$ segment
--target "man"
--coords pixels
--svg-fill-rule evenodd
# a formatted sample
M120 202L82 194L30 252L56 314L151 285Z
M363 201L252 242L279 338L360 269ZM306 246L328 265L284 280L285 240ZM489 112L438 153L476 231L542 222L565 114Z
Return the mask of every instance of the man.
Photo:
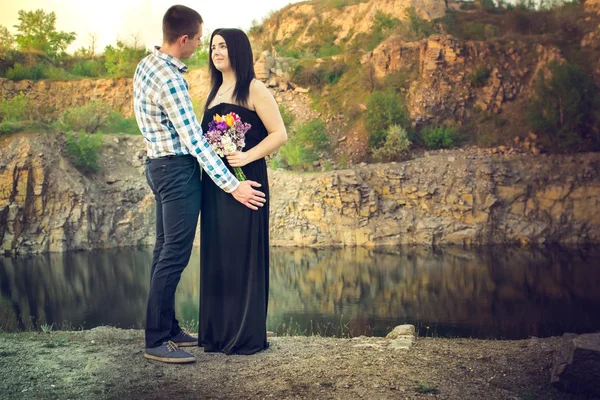
M195 358L178 346L197 346L197 339L181 329L175 316L174 303L176 288L182 273L189 260L197 225L201 204L200 165L220 188L232 194L236 200L254 210L265 205L265 194L253 188L261 185L252 181L239 182L230 172L203 137L201 128L194 114L186 80L182 74L188 70L182 60L190 57L201 43L203 19L196 11L184 6L176 5L168 9L163 18L163 44L140 62L134 76L134 109L138 125L145 139L147 149L146 174L147 181L155 196L156 202L156 238L151 273L151 281L147 307L145 338L146 345L145 358L172 363L194 362Z

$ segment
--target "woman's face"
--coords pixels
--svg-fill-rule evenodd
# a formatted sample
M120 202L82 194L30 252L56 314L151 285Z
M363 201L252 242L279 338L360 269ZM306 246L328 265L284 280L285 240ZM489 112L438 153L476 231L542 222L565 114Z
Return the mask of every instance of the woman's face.
M211 47L211 55L213 63L218 71L224 72L231 69L230 59L229 59L227 46L225 41L223 37L219 35L215 35L212 40Z

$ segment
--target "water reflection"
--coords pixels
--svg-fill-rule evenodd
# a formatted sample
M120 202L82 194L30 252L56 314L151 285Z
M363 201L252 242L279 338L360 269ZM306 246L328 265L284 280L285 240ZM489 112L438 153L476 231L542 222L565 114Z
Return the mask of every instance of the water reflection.
M372 250L357 248L330 250L273 248L271 252L271 286L269 304L268 329L298 333L383 335L393 326L406 322L418 325L422 334L510 338L557 335L566 332L592 332L600 329L600 321L595 317L600 305L600 269L593 264L600 254L600 249L520 249L492 247L473 250L447 248L436 250L420 248L380 249ZM0 258L0 327L6 330L34 329L44 322L73 329L94 327L102 324L123 327L143 327L151 256L150 248L55 254L22 258ZM177 294L177 310L180 320L197 320L199 291L199 255L196 249L182 279Z

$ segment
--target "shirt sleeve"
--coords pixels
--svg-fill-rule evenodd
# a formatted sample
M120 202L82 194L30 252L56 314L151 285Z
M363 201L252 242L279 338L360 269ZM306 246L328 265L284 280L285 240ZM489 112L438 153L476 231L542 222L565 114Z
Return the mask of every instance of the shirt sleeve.
M215 183L217 185L226 192L230 193L237 189L239 182L235 177L228 169L203 136L201 127L197 120L193 110L192 104L188 89L183 81L170 80L162 86L159 96L158 102L162 107L180 137L181 141L196 158L201 166Z

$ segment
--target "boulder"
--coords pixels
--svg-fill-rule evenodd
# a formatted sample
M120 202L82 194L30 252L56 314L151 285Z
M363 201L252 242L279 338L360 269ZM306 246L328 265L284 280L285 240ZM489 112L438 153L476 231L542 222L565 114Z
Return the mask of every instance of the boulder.
M600 396L600 333L593 334L585 334L577 336L570 334L565 335L565 339L559 347L555 351L553 357L553 366L551 376L551 384L560 390L573 393Z

